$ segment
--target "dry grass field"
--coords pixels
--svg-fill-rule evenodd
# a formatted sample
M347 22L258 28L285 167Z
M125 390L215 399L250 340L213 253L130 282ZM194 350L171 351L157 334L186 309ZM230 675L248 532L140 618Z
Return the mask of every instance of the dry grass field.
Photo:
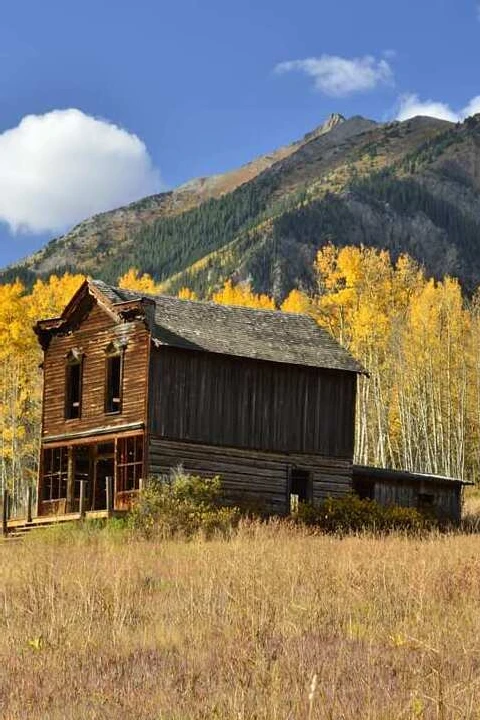
M134 539L123 532L74 530L28 537L24 542L0 542L0 717L4 720L128 718L143 720L217 719L344 719L436 718L440 720L480 718L480 536L431 534L423 538L361 536L340 538L318 535L273 523L244 526L229 540L158 541Z

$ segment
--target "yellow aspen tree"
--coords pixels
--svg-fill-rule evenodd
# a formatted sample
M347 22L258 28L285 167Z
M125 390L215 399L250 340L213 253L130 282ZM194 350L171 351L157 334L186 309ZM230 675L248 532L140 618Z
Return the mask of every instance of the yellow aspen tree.
M473 295L469 308L470 326L470 344L468 348L469 368L469 389L468 436L470 441L467 450L467 463L470 473L469 479L479 482L480 478L480 288L477 288Z
M296 313L306 315L315 316L316 313L314 304L311 298L303 292L297 289L293 289L282 303L280 309L285 312Z
M134 268L130 268L125 274L118 279L118 286L124 289L141 292L154 295L159 293L158 288L153 279L148 273L140 274L138 269Z
M18 282L0 286L0 462L2 487L8 485L13 492L14 505L22 506L27 486L35 483L37 471L41 412L41 373L39 367L41 351L33 330L34 323L41 317L57 316L83 282L83 276L67 274L61 277L51 276L47 281L37 280L31 293L27 294L22 284Z
M398 381L402 415L403 448L408 448L408 453L402 460L408 468L455 476L464 476L467 449L468 395L470 391L468 353L471 337L471 316L464 306L461 289L458 281L447 277L441 283L430 280L411 298L407 320L404 330L399 368L401 375Z
M418 281L420 270L416 264L403 257L393 264L388 252L362 247L337 248L332 245L328 245L319 251L315 263L319 292L316 302L318 309L318 322L323 325L360 360L369 372L369 379L360 378L358 390L355 455L358 462L396 466L396 454L394 442L395 432L398 439L398 412L395 406L395 383L394 350L398 331L404 320L412 286Z
M225 305L232 305L249 307L258 309L275 310L275 303L273 299L267 295L263 294L255 294L251 289L249 283L233 284L232 280L226 280L223 287L212 295L213 302Z
M189 287L182 287L178 292L178 297L179 299L190 300L197 300L199 299L196 293L188 288Z
M1 482L2 490L7 487L14 493L14 505L17 500L20 489L23 483L22 446L25 435L26 409L24 401L24 391L29 392L28 378L25 372L26 359L32 351L32 345L29 326L25 316L24 297L24 286L18 282L0 286L0 452Z

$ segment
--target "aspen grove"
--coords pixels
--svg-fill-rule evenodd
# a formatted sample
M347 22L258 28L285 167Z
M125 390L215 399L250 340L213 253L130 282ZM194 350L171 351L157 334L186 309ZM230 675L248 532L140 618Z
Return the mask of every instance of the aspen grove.
M421 266L405 254L393 262L388 252L364 247L336 247L327 244L318 252L315 262L316 292L310 293L294 288L277 309L281 311L308 314L335 336L362 364L368 374L360 377L358 389L355 462L452 476L477 481L480 471L480 290L467 299L458 281L447 276L440 281L427 278ZM24 503L27 485L35 486L38 464L41 409L41 351L32 328L36 320L59 315L84 279L81 275L65 275L37 281L29 291L18 281L0 286L0 486L9 488L18 507ZM248 283L237 283L227 280L221 288L212 289L207 299L219 303L273 310L278 307L272 297L255 293ZM133 268L118 280L118 285L145 294L158 294L162 289L150 275L141 275ZM179 297L192 300L199 298L186 287L179 290Z

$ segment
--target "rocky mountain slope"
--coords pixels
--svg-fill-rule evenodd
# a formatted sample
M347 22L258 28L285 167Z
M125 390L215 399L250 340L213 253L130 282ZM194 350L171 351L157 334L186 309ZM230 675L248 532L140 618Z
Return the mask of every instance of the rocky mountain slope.
M423 116L403 122L380 124L358 117L347 120L336 114L301 140L226 174L195 180L174 190L86 220L63 237L51 241L45 248L7 271L5 277L21 274L27 278L65 269L81 271L113 281L131 266L152 274L168 293L186 285L205 295L229 277L239 280L249 280L257 291L268 291L281 299L292 286L311 287L314 281L311 267L317 249L326 242L369 245L388 248L394 256L406 251L425 264L428 272L439 277L447 273L459 276L470 291L480 282L480 115L457 125Z
M87 272L96 271L98 258L106 256L122 256L129 246L138 230L146 228L162 218L178 215L197 206L206 201L217 198L236 189L239 185L248 182L280 160L295 152L305 143L328 132L344 120L343 116L333 113L326 122L300 140L266 155L258 157L245 165L223 174L206 177L196 178L171 191L149 196L123 207L93 216L78 224L64 236L53 239L42 249L13 266L27 268L40 275L51 273L59 267L71 266Z

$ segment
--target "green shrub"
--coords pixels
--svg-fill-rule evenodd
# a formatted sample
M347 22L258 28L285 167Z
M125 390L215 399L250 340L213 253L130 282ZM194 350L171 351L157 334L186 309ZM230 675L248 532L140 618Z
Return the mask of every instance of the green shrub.
M383 506L372 500L360 498L353 493L341 498L328 498L317 506L300 503L296 517L298 522L305 525L317 527L322 530L330 533L368 531L378 532L399 531L419 531L432 526L432 520L424 516L414 508L395 506Z
M87 518L81 522L69 522L54 524L49 527L40 527L32 530L24 536L24 542L36 542L39 540L43 543L51 543L57 545L64 545L79 542L83 542L87 536L92 539L97 538L105 538L113 541L124 542L125 538L125 534L129 529L126 519L122 517L111 517L113 518L91 519Z
M209 537L216 533L227 534L234 528L238 521L239 513L236 508L221 507L221 482L219 477L207 479L183 473L182 468L171 469L170 474L151 478L139 495L131 511L129 522L131 528L147 536L158 535L165 537L181 536L190 537L200 532Z

